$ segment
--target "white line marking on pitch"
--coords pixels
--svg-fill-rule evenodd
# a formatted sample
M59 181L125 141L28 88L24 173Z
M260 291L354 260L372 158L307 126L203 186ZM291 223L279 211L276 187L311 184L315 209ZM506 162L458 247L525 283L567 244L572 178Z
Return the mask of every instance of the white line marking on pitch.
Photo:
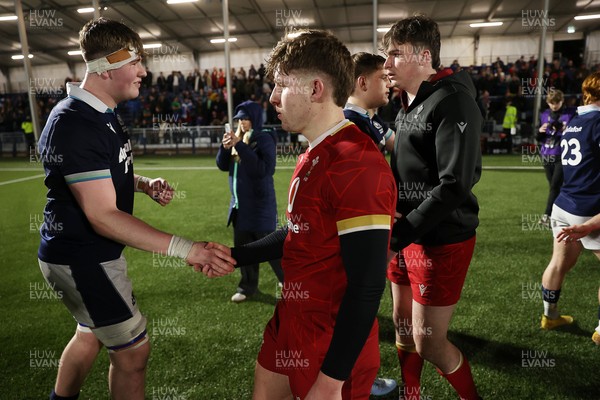
M45 174L38 174L40 175L36 175L23 178L16 179L8 181L0 182L0 186L19 182L26 181L43 177L45 177Z

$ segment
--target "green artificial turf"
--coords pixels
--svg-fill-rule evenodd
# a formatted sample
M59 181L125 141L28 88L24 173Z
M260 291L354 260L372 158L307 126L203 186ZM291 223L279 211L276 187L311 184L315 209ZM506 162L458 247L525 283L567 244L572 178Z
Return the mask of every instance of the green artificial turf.
M597 322L599 270L600 262L587 251L569 275L563 288L560 305L563 312L576 316L576 323L568 328L550 332L540 331L539 324L542 308L539 287L542 273L551 256L552 234L535 223L544 209L548 186L539 164L518 154L513 156L484 156L484 167L504 167L500 169L485 169L475 191L482 206L475 253L450 329L449 337L468 357L480 394L487 399L599 399L600 393L596 372L600 369L600 350L589 338ZM252 390L254 365L265 325L272 313L275 302L276 279L267 264L262 267L259 294L241 305L229 302L239 279L238 272L226 277L210 280L173 259L132 249L126 249L130 275L141 310L147 318L152 347L147 376L146 399L250 399ZM0 344L0 399L45 399L53 385L60 353L74 332L75 322L53 292L45 285L37 263L38 231L45 199L45 188L41 177L9 183L15 180L42 174L40 163L24 160L0 159L0 269L2 276L0 283ZM232 230L225 225L229 198L227 174L215 168L214 157L138 157L134 158L136 171L147 176L161 176L173 183L176 193L172 205L162 208L141 194L136 195L135 215L160 229L198 240L212 240L232 245ZM381 376L401 379L395 348L389 289L385 290L380 310ZM102 351L84 386L80 399L107 399L108 356ZM447 382L438 376L433 366L426 364L422 375L423 399L437 400L457 398ZM282 218L295 155L280 156L275 181L279 211ZM505 167L534 167L528 170L510 169Z

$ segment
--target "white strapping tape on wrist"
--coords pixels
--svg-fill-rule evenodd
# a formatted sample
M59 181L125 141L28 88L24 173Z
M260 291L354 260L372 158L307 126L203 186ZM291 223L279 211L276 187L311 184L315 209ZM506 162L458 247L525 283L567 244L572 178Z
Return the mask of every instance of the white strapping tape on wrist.
M86 73L97 73L99 74L111 70L117 69L133 61L137 60L140 57L137 53L126 48L123 48L106 56L86 62Z
M168 256L174 256L186 260L191 250L194 243L193 241L180 237L173 235L168 248L167 253Z
M144 185L149 185L150 183L150 179L146 177L142 176L139 176L136 182L135 191L136 192L144 192L145 190Z

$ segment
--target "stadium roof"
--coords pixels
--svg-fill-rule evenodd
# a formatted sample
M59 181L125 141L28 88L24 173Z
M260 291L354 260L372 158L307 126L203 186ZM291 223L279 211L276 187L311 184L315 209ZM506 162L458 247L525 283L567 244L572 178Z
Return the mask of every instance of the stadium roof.
M551 0L548 16L541 15L543 0L378 0L378 27L385 27L402 18L421 12L430 16L439 22L442 37L484 35L512 35L536 32L535 26L546 23L550 31L566 33L568 26L574 26L577 32L589 32L600 28L600 20L574 20L575 15L600 13L600 0ZM372 41L373 8L371 0L229 0L230 34L239 40L231 44L232 50L246 48L271 48L284 33L286 25L305 26L329 29L346 43ZM212 44L209 40L223 36L222 2L218 0L201 0L186 4L167 4L167 0L106 1L100 1L102 16L122 21L139 32L145 43L160 43L177 48L179 52L212 52L222 50L223 44ZM77 32L94 14L79 14L77 9L92 6L92 0L23 0L22 4L33 65L80 61L80 56L69 56L66 52L77 49ZM0 21L0 68L22 66L22 61L12 60L10 56L21 53L17 20ZM0 0L0 17L15 13L14 0ZM498 27L472 28L469 23L500 20L504 24Z

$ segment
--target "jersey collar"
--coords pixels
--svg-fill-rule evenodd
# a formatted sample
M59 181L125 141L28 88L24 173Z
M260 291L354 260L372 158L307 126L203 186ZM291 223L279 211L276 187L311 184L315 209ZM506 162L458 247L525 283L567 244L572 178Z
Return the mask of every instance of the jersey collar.
M353 111L362 115L367 115L365 116L369 117L367 110L366 110L361 107L351 103L346 103L344 109Z
M595 104L588 104L590 105L579 106L577 109L578 116L579 115L583 115L589 113L589 112L600 111L600 107L599 107Z
M344 119L338 123L334 126L326 131L314 140L309 146L309 150L312 150L314 148L329 136L334 134L348 124L352 124L351 123L348 119Z
M80 87L80 83L67 83L67 93L69 97L82 101L90 106L100 113L114 113L114 110L109 107L102 101L90 92Z

